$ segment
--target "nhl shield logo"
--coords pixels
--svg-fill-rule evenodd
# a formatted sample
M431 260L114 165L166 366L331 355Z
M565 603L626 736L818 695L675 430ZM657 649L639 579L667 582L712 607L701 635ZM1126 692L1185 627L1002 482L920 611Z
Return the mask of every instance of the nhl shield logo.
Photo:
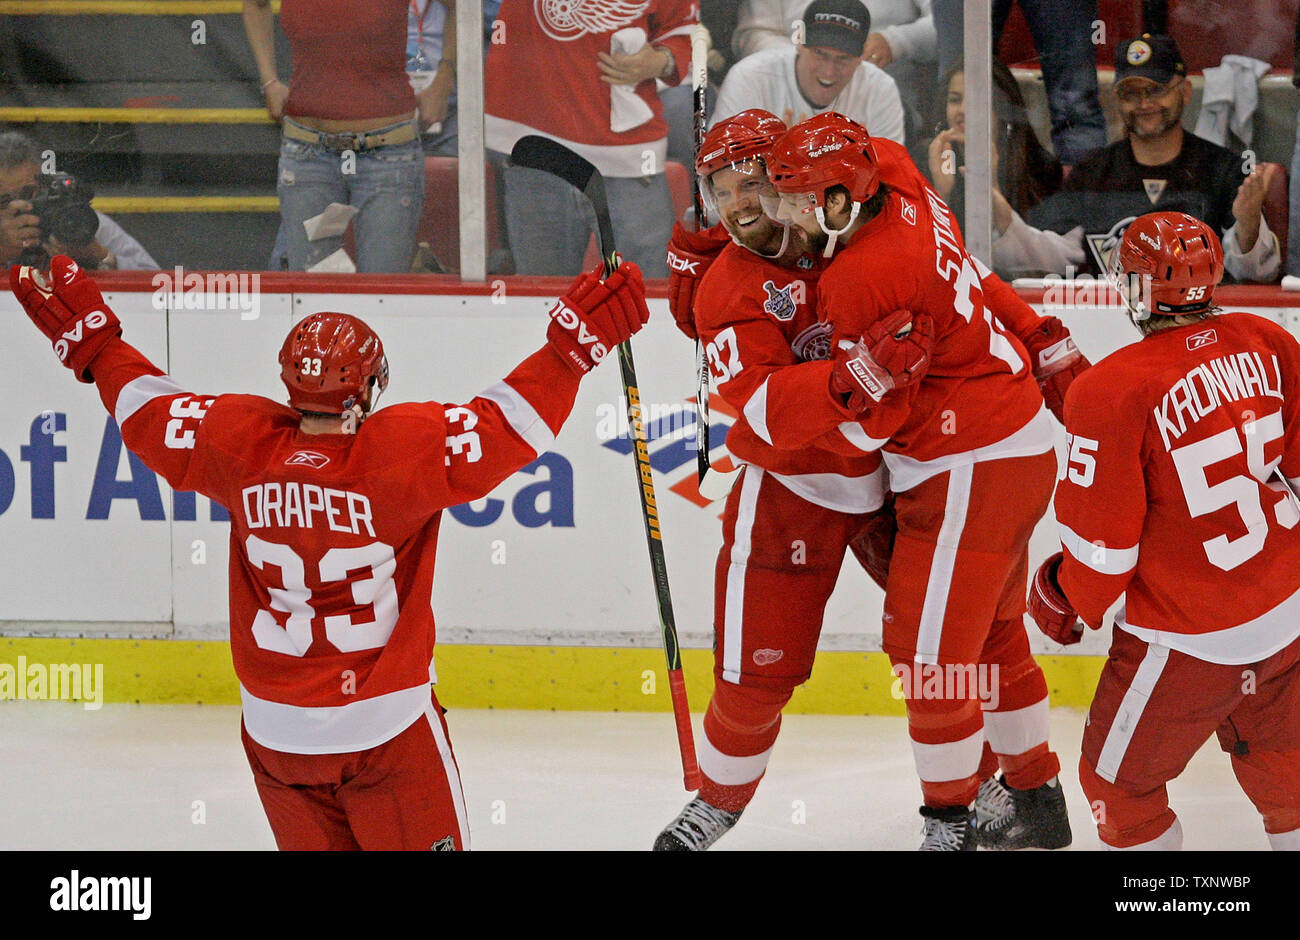
M432 844L430 848L431 851L445 851L450 852L456 850L454 837L449 835Z
M768 297L763 306L764 310L778 320L783 322L791 320L794 316L796 311L796 303L792 295L794 286L798 284L802 286L803 281L797 281L778 289L772 280L766 280L763 285Z
M303 466L321 470L329 461L329 457L314 451L301 450L296 452L286 459L285 465L292 466Z

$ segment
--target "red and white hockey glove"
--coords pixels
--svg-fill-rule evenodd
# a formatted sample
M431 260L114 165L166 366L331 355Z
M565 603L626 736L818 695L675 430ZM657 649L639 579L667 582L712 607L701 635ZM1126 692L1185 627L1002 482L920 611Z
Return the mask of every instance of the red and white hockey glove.
M1090 367L1091 363L1083 356L1067 330L1058 318L1050 317L1037 328L1026 336L1020 337L1030 356L1034 377L1038 383L1046 405L1056 418L1064 424L1063 404L1067 388L1077 376Z
M881 508L871 515L861 531L851 539L849 546L863 569L883 591L886 587L897 528L894 497L890 492Z
M690 339L697 339L697 332L694 321L693 302L698 284L713 261L732 238L720 223L700 232L689 231L675 222L667 251L669 308L680 330Z
M1063 559L1063 553L1058 552L1047 559L1039 568L1035 574L1027 601L1028 611L1042 633L1059 643L1069 645L1080 642L1084 625L1059 586L1058 571Z
M830 382L831 392L838 397L845 397L848 410L859 412L880 401L890 391L904 388L921 380L927 368L934 339L932 319L926 314L912 315L909 311L900 310L873 324L865 335L852 347L836 350Z
M630 262L622 262L608 278L603 278L603 265L577 278L550 311L551 321L546 337L574 372L581 377L601 362L608 352L641 329L648 319L644 282L639 267Z
M96 285L70 257L59 254L52 259L48 276L31 266L10 267L10 287L33 322L52 343L56 355L83 382L93 382L89 369L95 357L111 340L122 333L120 321L108 307Z

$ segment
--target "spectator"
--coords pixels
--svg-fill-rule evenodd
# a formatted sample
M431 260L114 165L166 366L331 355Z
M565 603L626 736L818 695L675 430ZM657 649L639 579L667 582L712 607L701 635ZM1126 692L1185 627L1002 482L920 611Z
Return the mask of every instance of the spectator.
M1273 166L1257 166L1242 180L1242 162L1236 154L1184 130L1181 118L1191 92L1185 64L1172 37L1146 35L1120 43L1116 54L1115 91L1126 136L1078 164L1066 180L1062 191L1039 204L1028 216L1029 225L1062 233L1082 225L1091 273L1103 274L1125 228L1136 217L1154 211L1182 211L1206 222L1222 235L1226 270L1239 281L1272 281L1278 274L1281 262L1277 240L1264 219L1262 206Z
M792 126L813 115L833 110L865 126L873 137L883 137L902 143L905 135L904 111L896 84L884 71L860 59L870 31L870 15L860 0L815 0L804 13L804 44L770 48L743 59L730 69L714 111L714 121L753 108L771 111Z
M620 4L607 14L595 3L595 15L587 15L589 4L504 3L500 19L507 41L490 45L485 77L485 135L488 148L501 160L521 137L535 133L558 140L590 161L604 176L613 228L620 251L649 277L667 277L665 251L673 221L673 204L664 170L668 149L667 130L654 80L674 86L689 76L691 32L699 20L690 0L651 0L638 4ZM595 222L593 211L580 194L548 173L507 165L502 170L507 231L518 274L571 275L580 269Z
M1296 141L1290 169L1289 206L1289 221L1288 256L1286 260L1286 273L1293 276L1300 276L1300 122L1298 122ZM1294 53L1292 85L1300 89L1300 14L1298 14L1295 28Z
M1056 157L1067 169L1106 144L1106 127L1099 98L1093 30L1098 18L1098 0L1019 0L1030 30L1041 67L1052 125L1051 137ZM939 72L945 75L962 58L964 30L962 0L933 0L933 13L937 36ZM996 49L1013 0L992 0L993 45Z
M995 138L993 202L994 239L992 247L994 271L1006 279L1064 271L1068 265L1080 266L1085 258L1081 226L1064 235L1030 228L1022 216L1045 197L1061 188L1062 172L1059 163L1042 147L1026 117L1024 102L1015 79L1001 61L993 59ZM944 106L947 126L931 142L928 155L929 176L938 194L948 203L958 221L964 219L964 155L965 141L964 70L958 65L943 84L947 89Z
M42 252L47 256L67 253L83 267L91 269L156 270L160 267L142 245L107 215L86 207L99 221L90 240L77 244L65 244L52 234L42 242L41 235L43 222L47 227L50 221L35 213L32 201L40 187L42 154L36 143L24 134L12 131L0 133L0 203L4 204L0 211L0 263L7 267L18 262L25 252ZM38 260L30 254L28 263Z
M410 267L423 200L424 174L415 96L404 68L404 43L408 4L402 0L367 2L360 0L283 0L279 17L292 51L292 74L288 86L277 77L273 37L274 15L268 0L243 0L244 26L257 63L269 116L283 124L277 187L290 270L306 271L342 247L343 233L311 238L305 224L337 202L357 209L353 221L359 272L407 272Z
M872 30L867 37L861 58L884 70L894 79L909 119L909 134L918 137L923 134L923 115L934 86L936 36L930 0L871 0L867 5ZM738 25L732 39L733 47L741 57L772 48L793 46L793 29L809 5L809 0L742 0Z
M423 145L426 155L455 157L458 153L458 125L456 83L456 29L455 20L456 0L411 0L407 30L407 66L419 106ZM485 44L490 38L492 24L500 10L501 0L483 0L482 9Z

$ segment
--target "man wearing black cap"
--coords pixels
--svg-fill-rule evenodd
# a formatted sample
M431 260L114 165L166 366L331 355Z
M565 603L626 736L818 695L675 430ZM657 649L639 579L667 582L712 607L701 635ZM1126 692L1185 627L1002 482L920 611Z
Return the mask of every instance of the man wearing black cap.
M802 42L794 47L771 48L747 57L733 66L723 84L714 111L714 122L750 108L761 108L782 117L789 126L820 112L835 110L865 125L872 135L904 142L904 112L897 85L882 69L860 59L870 30L870 15L861 0L813 0L802 17Z
M1115 92L1126 137L1081 161L1067 179L1062 192L1037 205L1026 220L1032 226L1064 233L1081 226L1089 253L1085 268L1092 274L1104 273L1126 227L1135 217L1155 211L1183 211L1208 223L1222 236L1226 271L1238 281L1270 281L1277 277L1281 262L1277 240L1263 219L1262 206L1273 166L1246 166L1238 155L1184 130L1181 119L1191 91L1184 61L1172 37L1146 34L1120 43L1116 53Z

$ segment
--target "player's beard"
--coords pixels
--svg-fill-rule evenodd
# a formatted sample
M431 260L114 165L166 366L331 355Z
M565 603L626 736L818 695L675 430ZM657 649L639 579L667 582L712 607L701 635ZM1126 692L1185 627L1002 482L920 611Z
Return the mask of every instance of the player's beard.
M746 248L761 255L769 256L780 250L784 234L782 226L761 213L757 207L733 213L725 220L725 227L730 234ZM758 218L748 226L742 227L736 219L751 217L754 212L758 212Z

